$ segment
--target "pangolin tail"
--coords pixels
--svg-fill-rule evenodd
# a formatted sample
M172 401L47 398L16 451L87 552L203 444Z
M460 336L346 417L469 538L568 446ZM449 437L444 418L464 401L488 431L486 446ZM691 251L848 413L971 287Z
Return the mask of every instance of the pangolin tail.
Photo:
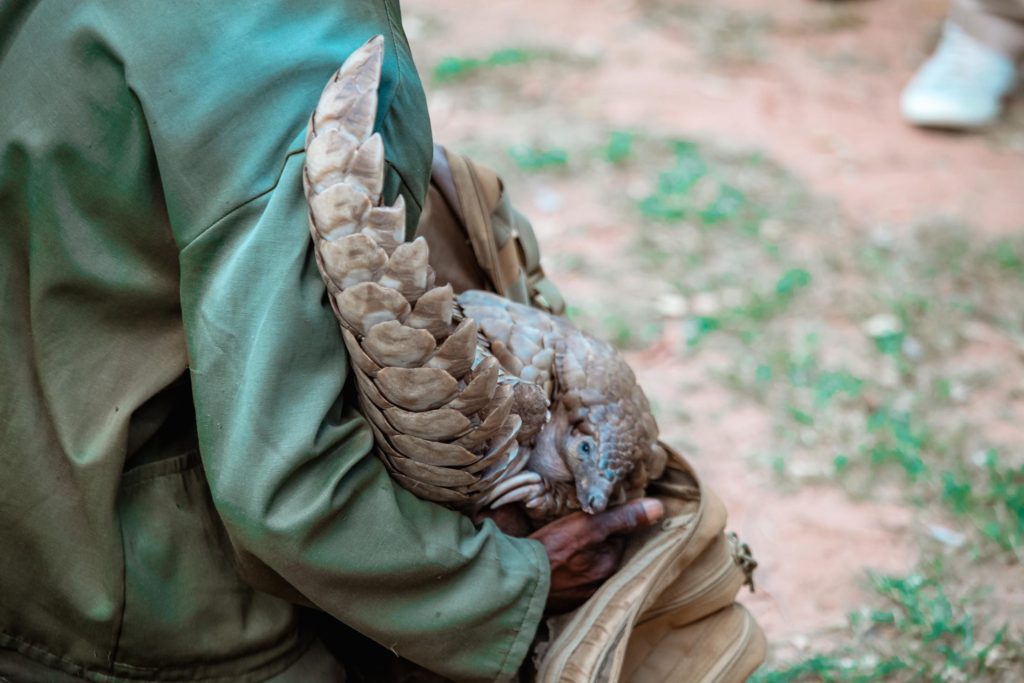
M496 489L526 465L526 454L516 442L522 419L512 413L513 391L503 380L499 362L478 348L478 325L460 314L451 285L435 286L424 238L404 243L405 209L401 195L392 206L383 205L384 148L381 136L373 131L384 52L383 37L376 36L353 53L329 81L310 120L307 133L304 185L309 207L309 223L317 261L352 361L362 408L374 432L381 456L392 475L404 486L424 498L462 508L477 507L493 499Z

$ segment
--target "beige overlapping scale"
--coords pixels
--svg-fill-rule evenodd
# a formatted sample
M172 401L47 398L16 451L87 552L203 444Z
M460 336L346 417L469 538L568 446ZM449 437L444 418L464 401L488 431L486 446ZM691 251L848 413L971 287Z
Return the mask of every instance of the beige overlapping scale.
M426 292L429 267L428 261L429 251L424 237L420 237L412 242L399 245L393 252L378 281L382 285L396 290L409 302L415 302Z
M378 407L361 395L360 400L360 405L362 410L373 430L378 443L387 442L383 435L393 435L399 433L391 425ZM392 457L403 457L398 453L394 451L389 445L388 455Z
M324 280L329 297L329 300L336 317L340 320L341 314L337 306L335 298L341 290L331 279L324 275L322 279ZM310 225L311 233L314 233L315 247L313 250L314 256L318 269L321 273L326 273L326 267L323 262L319 245L325 242L315 234L315 229L312 224L314 220L310 216Z
M380 365L407 368L419 367L432 360L436 346L435 338L426 330L411 328L397 321L388 321L372 327L364 338L362 346L366 353Z
M357 148L358 141L344 130L335 129L324 132L311 140L306 147L305 178L316 194L323 193L326 188L344 181L347 168Z
M564 351L555 354L555 363L558 370L557 373L560 378L571 386L586 386L586 370L583 365L582 360L578 355Z
M466 470L474 473L488 471L514 448L518 446L517 437L522 424L522 419L515 415L510 415L502 426L497 435L491 441L489 449L473 463L467 466Z
M391 470L391 476L405 488L422 498L439 503L453 505L459 507L468 507L475 501L477 497L452 488L430 485L402 473Z
M389 472L393 473L396 471L393 465L394 459L404 457L392 447L384 431L378 427L378 422L372 418L367 420L375 439L375 443L377 447L377 451ZM365 401L360 397L360 405L362 409L371 411L367 415L371 414L374 409L372 406L366 406Z
M371 326L393 320L404 321L410 312L410 304L396 290L382 286L374 282L363 282L341 292L334 298L346 324L364 337Z
M458 487L452 487L450 470L423 465L407 458L392 447L387 438L377 429L373 428L376 442L389 473L406 488L419 496L436 502L464 506L472 502L473 498L466 491L477 481ZM458 481L469 482L465 476L454 475ZM441 477L441 483L433 483L429 480Z
M392 438L395 448L405 456L426 464L438 466L459 467L476 466L483 458L456 444L425 440L411 435L399 434ZM473 472L478 471L468 467L467 471Z
M496 359L488 355L473 371L472 378L459 395L450 402L449 407L460 411L467 415L471 415L485 408L490 402L498 386L499 374L499 365Z
M382 367L376 363L365 353L353 334L348 329L342 328L342 332L349 354L352 364L359 370L367 376L371 378L375 377Z
M454 309L454 293L450 284L442 287L436 287L429 291L419 298L406 322L408 326L429 331L437 339L445 339L452 331L452 317Z
M400 244L404 243L405 227L405 206L403 197L399 194L393 206L376 206L370 209L366 216L365 225L361 231L370 237L390 255Z
M553 348L544 347L531 358L530 365L535 367L544 375L550 377L554 361L555 353Z
M380 411L390 408L393 404L385 398L379 390L374 382L358 369L354 369L354 374L359 390L364 398L368 400ZM384 419L382 414L381 419Z
M401 409L394 405L384 411L385 418L398 432L412 435L426 440L439 441L451 441L463 437L468 433L475 433L471 420L458 411L448 408L441 408L419 412L414 412Z
M368 236L361 234L351 234L336 240L323 240L318 250L324 269L331 281L340 290L352 287L358 284L375 280L382 271L388 259L388 255Z
M510 386L499 384L492 399L485 409L486 414L483 420L470 431L458 437L457 444L471 450L475 451L486 444L497 435L510 412L513 404L513 392Z
M526 464L527 456L527 451L517 445L507 452L504 458L494 463L489 469L480 475L475 483L463 490L469 492L485 492L495 486L501 481L514 475L521 471Z
M315 218L315 228L325 240L333 240L352 234L361 226L370 207L369 199L363 194L347 184L335 184L313 196L310 202L311 213Z
M440 346L427 363L429 367L444 369L456 378L462 378L471 368L476 356L477 339L478 329L474 320L468 318L461 321L454 331Z
M377 93L383 59L383 36L375 36L353 53L349 57L324 88L311 120L307 135L307 148L311 138L333 129L343 129L359 140L364 140L370 136L377 110Z
M525 365L519 375L520 379L527 382L536 383L540 383L540 372L534 365Z
M355 152L346 168L347 172L344 180L366 196L372 206L376 206L380 200L383 187L384 172L384 148L382 138L378 133L374 133L371 137L361 144Z
M532 329L525 326L517 326L512 330L509 340L508 347L510 352L525 363L529 362L530 359L541 351L542 334L540 330Z
M504 342L492 340L490 344L491 351L500 364L508 373L520 377L525 365L509 348Z
M458 392L458 381L443 369L425 367L412 368L392 367L384 367L375 378L375 384L385 398L395 405L408 411L420 412L432 410L440 407L452 400Z
M476 476L457 468L440 467L422 463L407 457L394 458L392 465L401 472L412 478L427 484L459 488L464 487L471 487L477 484L479 480Z
M500 341L505 344L511 335L511 325L510 321L506 319L485 318L473 317L477 321L484 337L491 342Z
M525 466L529 456L529 451L517 443L513 443L512 447L506 451L503 457L497 460L480 474L480 478L476 486L481 490L493 488L497 484L522 470Z

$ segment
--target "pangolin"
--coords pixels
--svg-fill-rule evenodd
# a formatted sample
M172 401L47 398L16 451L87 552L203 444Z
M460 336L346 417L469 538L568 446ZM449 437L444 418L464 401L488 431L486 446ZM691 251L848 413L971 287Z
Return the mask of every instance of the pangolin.
M380 455L394 479L421 497L473 512L519 502L536 523L581 509L594 515L611 504L640 494L649 478L659 475L666 461L650 406L628 365L610 345L578 330L566 320L481 290L455 293L450 285L436 286L425 239L404 242L405 214L401 195L391 207L382 203L384 149L381 137L374 130L384 39L378 35L353 53L328 82L307 127L304 179L315 256L348 349L362 409L375 435Z

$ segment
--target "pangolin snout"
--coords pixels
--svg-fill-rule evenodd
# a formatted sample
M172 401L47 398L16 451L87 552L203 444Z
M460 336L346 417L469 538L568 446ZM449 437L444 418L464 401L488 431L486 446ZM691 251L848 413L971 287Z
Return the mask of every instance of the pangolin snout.
M609 503L612 486L611 482L599 476L595 477L589 477L577 478L577 497L584 512L593 515L604 511Z
M602 512L607 506L608 501L607 496L598 494L589 494L586 500L582 501L582 509L588 514L593 515Z

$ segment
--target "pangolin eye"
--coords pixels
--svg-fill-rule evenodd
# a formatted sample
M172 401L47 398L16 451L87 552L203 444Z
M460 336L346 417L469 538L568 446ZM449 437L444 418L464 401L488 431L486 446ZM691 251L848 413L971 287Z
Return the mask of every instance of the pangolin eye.
M580 444L579 449L582 455L587 456L591 455L592 451L592 446L589 440L583 440Z

